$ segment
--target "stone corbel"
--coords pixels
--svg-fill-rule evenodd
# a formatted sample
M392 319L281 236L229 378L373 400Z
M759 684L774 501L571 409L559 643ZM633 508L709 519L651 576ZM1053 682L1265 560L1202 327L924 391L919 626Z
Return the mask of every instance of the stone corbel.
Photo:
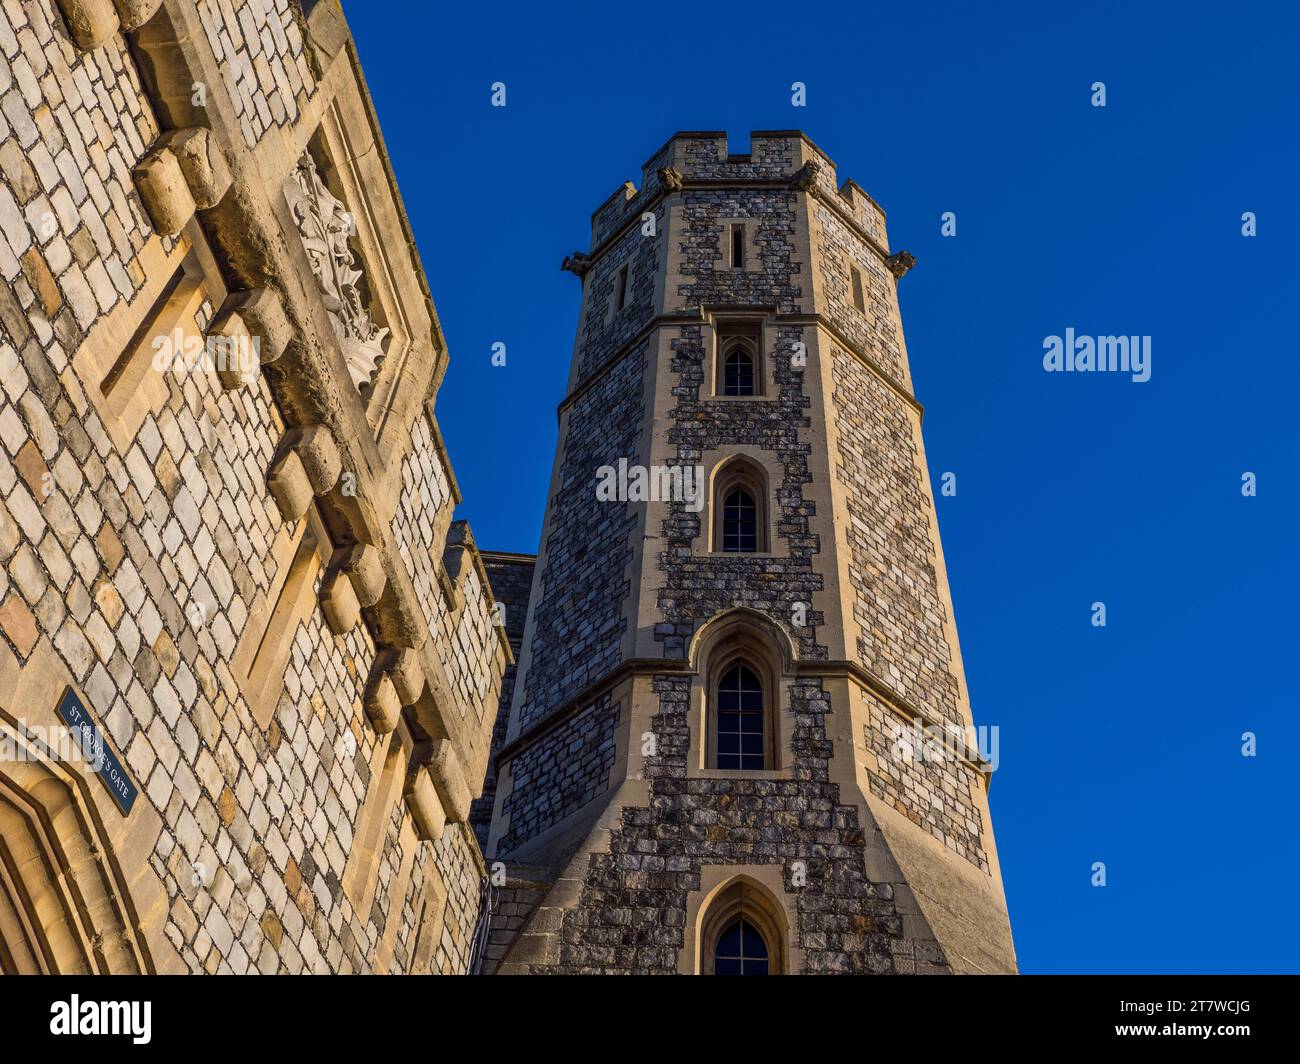
M362 607L374 606L381 598L387 582L387 575L384 569L382 552L374 546L364 543L357 543L336 551L335 566L347 575L358 603Z
M463 546L448 546L444 551L442 567L438 574L440 584L449 609L454 614L459 613L465 604L463 588L464 574L469 563L468 552Z
M244 356L236 365L219 364L218 370L223 386L229 389L249 384L256 379L261 366L278 360L294 335L277 293L269 288L231 293L222 305L209 330L209 334L227 340L226 353Z
M328 428L322 425L312 425L295 430L293 449L298 455L315 495L320 496L330 493L339 481L342 472L342 462L339 450Z
M261 363L256 355L257 347L242 317L226 309L228 299L208 330L209 349L215 348L216 371L222 387L227 390L232 390L252 384L257 378Z
M364 708L377 734L387 734L396 728L401 716L401 706L393 684L387 675L375 669L372 673L363 698Z
M92 51L104 45L119 28L118 12L111 0L56 0L74 42L82 51Z
M163 235L177 235L195 214L196 205L175 153L164 144L159 143L149 150L133 169L135 184L154 228Z
M194 127L167 132L160 138L159 145L168 149L175 155L197 209L205 210L216 206L228 190L233 180L224 152L206 128Z
M198 210L216 206L232 184L232 177L224 154L205 128L187 128L166 133L159 138L133 170L136 185L155 229L165 235L176 235Z
M433 841L441 838L445 829L446 817L443 806L427 769L420 766L409 777L405 793L405 797L416 827L419 838L426 841Z
M315 495L301 459L291 447L282 451L272 465L268 473L268 487L282 517L288 523L296 522L305 514Z
M401 705L407 707L415 705L424 693L426 682L425 673L420 663L418 651L411 648L390 648L385 649L379 657L377 665L391 681Z
M331 569L320 585L320 603L331 630L337 635L342 635L351 630L360 620L360 606L350 580L341 569Z
M916 265L916 259L911 253L904 250L893 254L888 257L885 264L896 279L900 279L911 269Z
M472 798L453 745L449 739L436 739L431 744L429 760L426 767L434 783L448 820L452 822L462 822L467 819Z
M161 4L162 0L112 0L123 30L128 31L136 31L154 16Z
M340 491L336 493L331 502L345 520L353 538L358 543L376 546L383 544L382 526L377 513L367 499L355 492Z

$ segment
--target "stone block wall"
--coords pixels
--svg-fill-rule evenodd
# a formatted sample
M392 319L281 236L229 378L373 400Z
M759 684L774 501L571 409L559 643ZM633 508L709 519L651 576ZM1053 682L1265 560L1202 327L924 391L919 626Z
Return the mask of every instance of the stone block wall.
M57 377L92 323L123 301L130 301L145 283L137 256L153 230L131 182L131 167L158 134L158 125L124 41L120 37L92 53L81 52L70 42L54 4L7 0L0 7L0 228L0 319L12 349L24 350L32 339L43 358L35 373Z
M106 802L101 784L88 772L76 785L104 822L104 838L141 858L131 882L157 892L160 904L135 897L158 970L199 972L408 971L422 952L422 970L464 972L477 919L484 862L470 825L453 817L437 838L416 823L399 786L382 816L371 861L374 900L360 912L343 885L383 742L366 699L380 667L380 642L395 638L387 598L356 624L338 624L317 605L329 563L316 575L310 607L288 629L288 661L266 717L249 701L235 658L264 632L255 621L293 557L283 546L302 519L286 519L266 479L306 406L284 401L291 375L310 371L300 352L337 338L321 333L245 387L229 389L211 370L148 370L149 409L135 425L109 411L102 378L83 359L89 340L134 345L153 318L143 291L182 244L222 259L230 232L199 219L178 236L157 233L132 172L165 129L123 30L90 51L74 45L55 0L0 0L0 636L0 726L21 728L50 719L65 683L74 687L140 792L128 816ZM282 207L280 186L298 156L262 153L270 186L254 189L241 162L270 132L318 123L326 94L361 93L345 53L314 54L304 9L291 0L164 0L163 16L204 30L188 39L224 77L208 83L213 138L232 163L250 234ZM451 700L438 710L465 719L486 747L503 659L489 589L471 563L455 581L439 580L454 494L434 426L421 413L396 455L391 497L374 477L364 512L331 488L329 536L345 525L340 513L384 512L394 557L432 612L419 619ZM318 379L300 393L334 396L331 428L340 448L375 449L374 437L347 439L339 425L366 426L364 405L353 389ZM314 328L315 278L307 270L293 285L269 273L297 336ZM194 315L200 333L214 323L222 293L217 283ZM260 246L290 247L300 236L290 228ZM410 386L432 389L432 367ZM445 587L461 605L444 610Z
M533 616L531 658L516 716L521 729L535 724L619 663L630 586L625 569L632 552L630 538L635 519L628 506L596 501L597 470L603 465L617 465L620 458L638 462L643 413L642 393L648 346L640 342L577 397L566 416L567 431L561 434L563 451L553 497L548 503L548 518L543 546L545 557L531 609Z
M497 819L506 830L495 847L498 855L507 856L518 846L533 839L588 804L607 789L616 754L615 734L619 721L619 704L607 693L531 745L510 762L511 786Z
M503 675L496 719L493 729L482 795L474 801L470 819L482 850L486 855L496 793L497 777L495 759L505 742L517 671L535 568L535 556L483 552L482 556L497 607L503 614L504 626L514 659L506 668Z
M303 36L301 7L291 0L198 0L198 8L210 49L221 64L227 92L235 107L244 139L249 147L255 147L269 128L295 124L299 114L299 97L313 95L317 81Z

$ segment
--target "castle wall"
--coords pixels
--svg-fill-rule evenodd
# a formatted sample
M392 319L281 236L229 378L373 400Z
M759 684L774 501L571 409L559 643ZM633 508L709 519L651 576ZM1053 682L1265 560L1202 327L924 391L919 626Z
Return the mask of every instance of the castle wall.
M145 26L120 27L113 4L77 0L108 28L101 41L74 40L54 0L2 0L0 13L0 619L0 738L33 750L99 841L116 910L133 914L122 934L135 939L134 970L208 972L465 971L485 867L466 815L486 757L507 645L493 625L492 599L467 530L451 523L457 498L429 407L447 357L404 231L359 231L348 251L363 271L379 245L403 249L386 267L398 282L375 295L393 329L388 355L364 396L350 378L315 266L282 190L309 143L321 160L373 127L369 105L351 67L349 39L336 3L315 4L310 20L293 0L167 0ZM238 318L262 344L263 370L238 383L211 370L152 365L149 347L175 324L187 335L208 337ZM61 724L54 711L66 686L75 692L140 793L127 813L91 769L35 742ZM166 135L193 100L169 96L173 84L206 86L201 135L219 175L179 170L152 186L140 169L184 150ZM365 167L364 189L335 184L352 209L378 227L401 215L383 155L371 152ZM239 319L241 288L269 292L280 317ZM255 684L265 649L283 647L283 666ZM388 395L399 371L415 407L366 397ZM65 970L103 970L88 952ZM0 759L0 774L18 781L20 765ZM287 598L300 572L309 573L299 600ZM443 552L470 559L449 575Z
M502 678L498 709L493 729L482 795L474 801L470 819L482 850L486 855L497 786L496 756L505 743L515 685L535 567L535 556L484 552L483 559L498 610L503 611L505 632L515 659L507 665Z

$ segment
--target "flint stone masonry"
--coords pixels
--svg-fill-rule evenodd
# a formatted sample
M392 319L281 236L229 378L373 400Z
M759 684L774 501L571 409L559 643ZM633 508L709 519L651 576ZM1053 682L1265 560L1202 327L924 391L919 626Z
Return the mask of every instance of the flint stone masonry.
M723 134L678 133L646 162L641 187L622 186L593 216L591 248L577 256L584 294L568 395L562 404L557 461L498 771L491 841L509 874L487 956L502 973L670 973L696 970L710 891L745 878L778 908L789 931L773 955L800 973L1015 971L1015 961L988 823L985 777L973 762L905 760L893 730L919 721L969 725L919 438L919 408L912 400L882 211L851 181L837 187L834 163L799 132L753 133L751 151L733 155ZM761 554L715 552L710 544L714 499L698 513L680 500L597 504L590 493L594 469L618 462L716 468L739 455L765 475L769 534ZM762 771L719 770L707 763L706 723L717 704L705 666L717 654L755 654L777 753ZM717 329L731 321L759 324L762 389L753 398L714 395ZM744 226L744 262L730 261L729 226ZM619 311L613 293L626 266L629 296ZM863 310L854 305L852 269L862 275ZM644 236L639 219L653 210L657 237Z

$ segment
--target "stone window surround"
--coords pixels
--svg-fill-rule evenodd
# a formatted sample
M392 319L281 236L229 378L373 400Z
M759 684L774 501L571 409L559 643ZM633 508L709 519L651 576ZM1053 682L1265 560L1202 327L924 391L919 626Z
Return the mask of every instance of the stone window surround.
M618 317L630 309L631 305L631 295L635 281L635 254L629 256L617 267L605 310L604 323L607 327ZM620 277L626 272L624 295L624 303L622 307L618 305L620 282Z
M426 873L426 879L417 910L417 916L409 966L410 974L438 974L433 967L443 932L448 898L448 892L439 869L431 863Z
M711 618L693 636L688 659L692 670L689 713L690 741L687 762L687 778L765 780L794 778L790 752L795 723L792 704L795 652L789 637L777 630L773 621L748 608L735 608ZM716 745L716 688L724 669L742 659L761 679L764 690L764 720L767 766L764 770L714 768Z
M688 893L683 945L678 954L678 974L711 974L712 954L717 936L737 914L749 918L763 934L769 948L769 974L797 973L804 969L805 951L792 943L792 929L797 927L794 899L785 891L782 865L704 865L700 868L700 889Z
M710 313L708 323L710 338L707 342L712 351L705 368L705 380L700 394L711 402L776 402L779 398L779 388L775 379L775 352L768 352L768 342L775 343L776 331L767 327L772 318L770 314L746 314ZM730 396L722 394L725 357L733 345L725 334L728 326L751 327L757 334L753 341L755 394L746 396Z
M778 554L772 550L775 541L775 526L774 485L781 483L782 470L767 452L753 445L738 445L725 450L707 451L700 458L707 471L706 480L708 485L707 508L702 520L701 534L692 541L692 555L724 558L764 558L787 557L789 552ZM738 485L749 486L759 506L758 550L754 552L724 552L721 548L722 524L722 500L726 491Z
M719 227L718 247L721 265L718 269L743 273L759 270L763 267L758 252L757 233L761 219L756 217L720 217L714 220ZM742 226L743 236L744 262L740 267L732 266L732 235L734 226Z

